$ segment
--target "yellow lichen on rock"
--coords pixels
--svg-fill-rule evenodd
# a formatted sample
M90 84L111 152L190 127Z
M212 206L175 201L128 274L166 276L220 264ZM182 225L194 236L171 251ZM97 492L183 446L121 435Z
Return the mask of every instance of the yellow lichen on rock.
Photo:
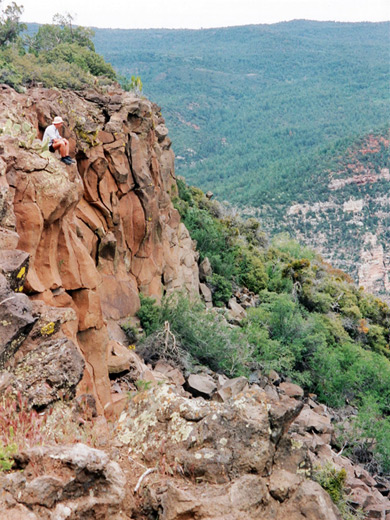
M25 275L26 271L26 269L24 265L20 270L18 274L17 273L17 278L20 279Z
M53 334L55 329L55 323L53 322L49 322L49 323L42 327L40 330L42 336L47 336Z

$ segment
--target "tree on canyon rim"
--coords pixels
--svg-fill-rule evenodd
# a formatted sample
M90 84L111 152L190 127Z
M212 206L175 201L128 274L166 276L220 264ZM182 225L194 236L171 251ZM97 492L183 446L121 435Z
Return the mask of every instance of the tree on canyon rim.
M0 1L0 46L4 46L16 40L21 32L26 29L26 25L20 23L20 17L23 11L23 7L17 5L14 1L8 6L4 8L1 5L4 2Z

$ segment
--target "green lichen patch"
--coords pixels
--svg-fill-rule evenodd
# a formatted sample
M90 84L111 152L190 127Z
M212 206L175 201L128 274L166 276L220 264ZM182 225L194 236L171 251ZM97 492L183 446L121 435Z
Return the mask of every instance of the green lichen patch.
M99 128L98 126L87 121L83 118L77 118L74 125L74 130L80 142L81 147L84 151L89 148L101 144L98 138Z
M118 437L122 443L129 446L129 451L136 454L144 454L159 448L168 438L171 444L178 444L188 439L193 429L193 423L182 418L175 404L177 401L177 396L169 385L160 385L138 395L131 401L131 404L127 410L123 412L118 422Z

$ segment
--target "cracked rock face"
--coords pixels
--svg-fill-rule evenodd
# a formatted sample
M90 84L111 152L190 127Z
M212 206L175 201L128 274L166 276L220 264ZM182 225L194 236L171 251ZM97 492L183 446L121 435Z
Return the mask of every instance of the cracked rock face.
M174 174L174 156L159 108L148 101L117 89L103 94L91 90L83 93L35 88L22 95L5 88L0 90L0 243L1 250L18 250L28 255L23 283L15 287L53 307L71 308L76 314L76 320L61 323L59 337L66 336L81 350L85 361L85 369L79 392L93 392L100 412L111 403L107 361L110 339L105 320L119 320L135 314L139 307L139 292L159 298L166 291L183 288L190 292L199 293L197 257L191 240L170 200L177 190ZM55 115L61 115L65 123L61 132L69 141L75 164L67 167L38 140Z

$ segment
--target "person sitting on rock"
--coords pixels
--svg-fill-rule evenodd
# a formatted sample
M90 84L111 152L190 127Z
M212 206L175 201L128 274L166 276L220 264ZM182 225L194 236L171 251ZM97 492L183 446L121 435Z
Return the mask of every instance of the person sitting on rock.
M75 162L69 155L69 141L61 136L59 132L63 124L63 120L60 116L56 116L54 119L52 124L47 127L44 133L43 138L43 142L49 142L49 150L53 153L57 150L59 150L61 157L61 161L67 165L71 164Z

